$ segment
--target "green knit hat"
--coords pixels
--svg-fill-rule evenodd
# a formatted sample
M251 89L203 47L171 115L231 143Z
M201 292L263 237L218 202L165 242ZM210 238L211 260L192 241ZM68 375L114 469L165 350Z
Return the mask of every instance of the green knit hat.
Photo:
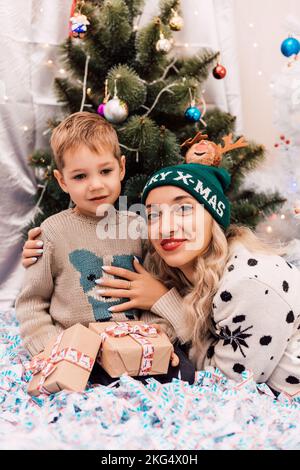
M176 186L186 191L198 201L205 206L206 209L219 224L226 229L230 224L230 202L224 193L229 187L231 180L229 173L223 168L219 168L195 163L188 163L161 169L154 173L145 186L142 195L142 204L145 204L148 194L155 188L165 186Z

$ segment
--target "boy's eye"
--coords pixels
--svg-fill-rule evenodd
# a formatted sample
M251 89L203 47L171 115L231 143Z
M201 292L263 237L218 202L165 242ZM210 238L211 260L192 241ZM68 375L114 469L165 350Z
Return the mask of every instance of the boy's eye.
M73 179L80 180L82 179L86 177L85 176L84 174L79 174L73 177L75 178Z
M104 169L104 171L103 169L101 173L106 174L108 174L114 170L111 169Z

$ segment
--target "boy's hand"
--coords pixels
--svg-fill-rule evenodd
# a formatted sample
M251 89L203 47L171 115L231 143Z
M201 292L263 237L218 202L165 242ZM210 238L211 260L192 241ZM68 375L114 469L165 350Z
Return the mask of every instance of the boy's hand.
M43 252L42 248L44 243L40 240L36 240L36 237L41 234L41 227L37 227L32 229L28 233L28 239L25 244L23 248L22 257L22 265L26 268L30 266L36 262L39 256L41 256Z
M129 301L119 305L110 308L109 310L114 313L136 308L144 310L150 310L156 301L166 293L168 292L168 288L165 287L163 283L153 277L145 269L135 257L134 263L135 273L126 269L112 266L103 266L102 269L109 274L123 278L124 279L110 279L104 278L95 281L99 286L98 294L104 297L129 298Z

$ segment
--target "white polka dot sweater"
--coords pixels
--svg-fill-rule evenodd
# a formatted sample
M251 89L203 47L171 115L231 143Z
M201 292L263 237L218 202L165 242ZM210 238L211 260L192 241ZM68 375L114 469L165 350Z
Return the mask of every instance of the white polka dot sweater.
M282 258L278 256L250 252L242 244L237 244L233 253L226 267L217 292L213 300L213 319L215 326L215 331L206 348L206 358L199 354L197 369L217 367L229 378L239 381L241 373L246 369L253 371L255 381L259 383L266 382L273 390L294 395L300 392L300 271ZM184 342L185 338L181 337L181 327L184 320L183 315L182 298L174 287L153 305L152 312L169 321L172 325L179 339Z

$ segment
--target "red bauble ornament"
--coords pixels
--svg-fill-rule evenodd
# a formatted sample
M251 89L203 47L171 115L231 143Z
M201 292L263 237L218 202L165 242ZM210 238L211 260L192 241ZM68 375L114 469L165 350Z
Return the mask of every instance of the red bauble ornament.
M216 79L221 80L219 79L224 79L227 73L227 71L225 67L219 64L214 68L213 73L213 75Z

